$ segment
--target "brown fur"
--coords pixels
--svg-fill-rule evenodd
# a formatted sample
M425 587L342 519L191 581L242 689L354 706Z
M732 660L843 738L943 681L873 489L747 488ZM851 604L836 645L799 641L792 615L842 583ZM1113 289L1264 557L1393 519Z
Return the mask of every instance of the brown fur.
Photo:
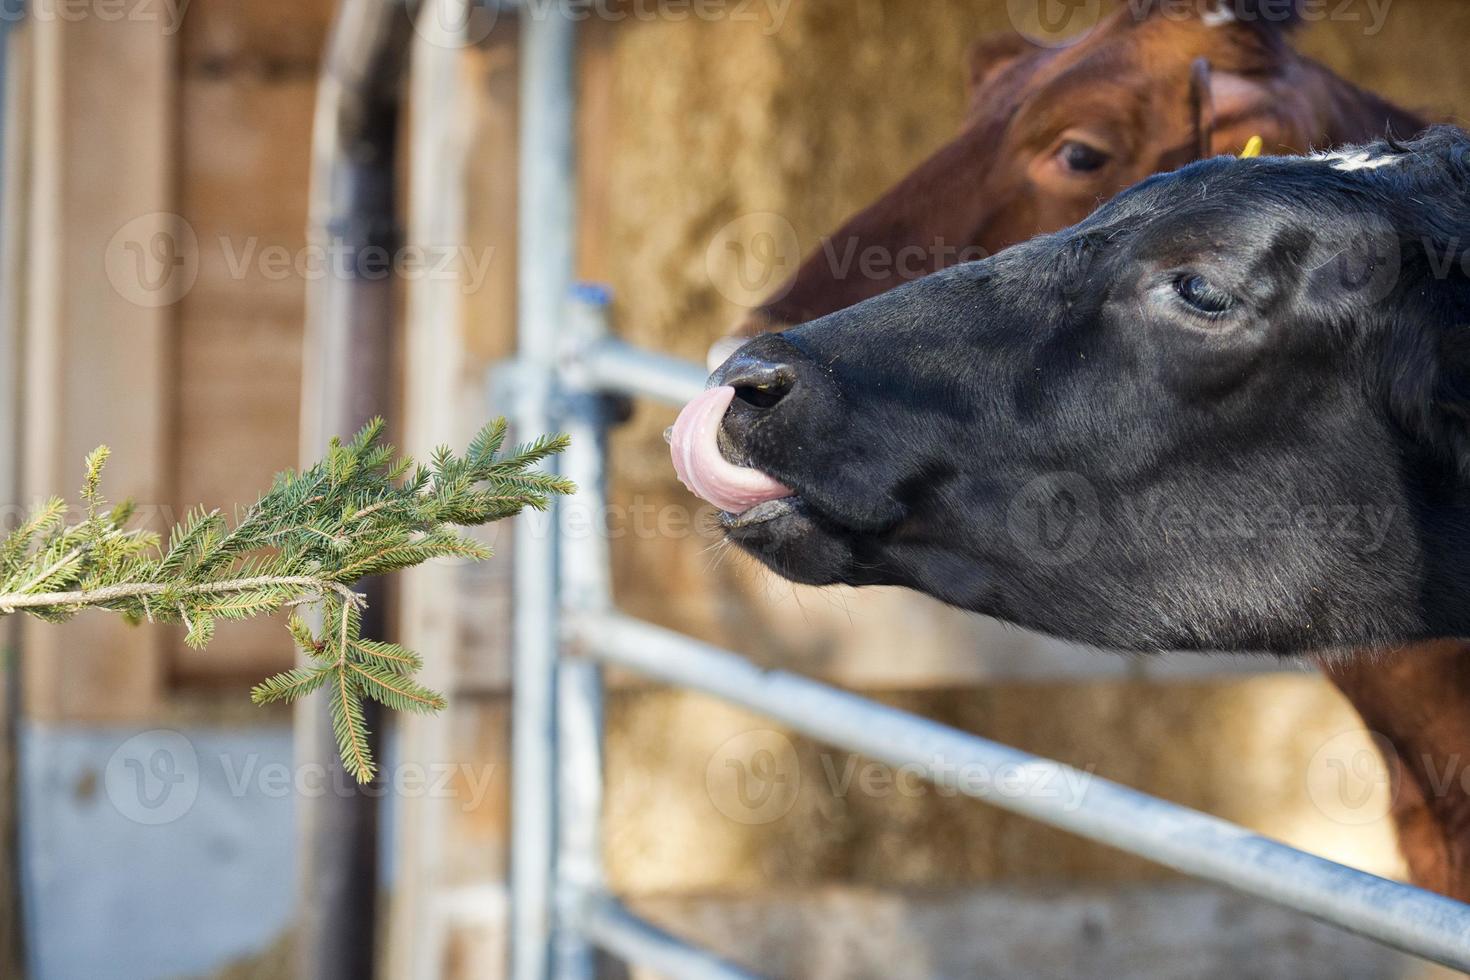
M1262 136L1267 153L1288 153L1381 137L1388 131L1405 138L1423 128L1423 121L1336 76L1323 66L1294 52L1280 37L1239 24L1212 28L1196 20L1153 17L1135 23L1125 8L1076 46L1039 50L1015 35L984 39L971 49L970 107L961 133L873 204L836 231L738 332L747 335L806 321L866 299L960 259L958 248L976 246L987 253L1081 220L1102 201L1151 174L1180 166L1199 156L1199 135L1190 94L1202 58L1215 85L1208 142L1214 153L1238 153L1252 135ZM829 254L842 254L851 246L883 248L892 256L911 245L934 253L939 261L907 274L896 268L888 275L836 274ZM1076 129L1112 152L1113 164L1089 179L1064 179L1049 169L1050 151Z
M1393 786L1392 812L1398 830L1399 844L1415 883L1463 901L1470 901L1470 722L1470 641L1444 641L1424 644L1384 654L1368 654L1324 666L1324 672L1354 706L1370 731L1381 736Z

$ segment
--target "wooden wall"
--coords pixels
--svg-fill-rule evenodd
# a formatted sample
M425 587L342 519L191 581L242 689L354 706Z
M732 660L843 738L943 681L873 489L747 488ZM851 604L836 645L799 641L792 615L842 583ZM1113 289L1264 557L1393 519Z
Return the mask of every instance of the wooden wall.
M333 5L326 0L299 3L194 3L178 26L160 18L38 17L27 27L36 67L27 115L33 130L27 211L22 500L76 488L83 453L104 441L115 450L103 485L114 498L132 497L153 527L164 528L195 504L231 511L264 490L274 472L296 463L304 278L289 267L304 245L307 157L317 61ZM62 628L27 626L25 639L28 710L31 719L70 723L155 717L185 697L219 686L221 698L241 699L249 681L291 662L291 651L278 623L227 624L207 651L187 651L177 629L128 629L111 616L89 614ZM149 250L156 246L179 263L170 273Z
M181 507L196 503L229 511L266 487L275 471L297 464L302 322L306 279L292 268L271 264L302 256L305 241L310 135L318 61L334 4L324 0L299 2L199 3L190 9L179 40L178 161L177 211L190 223L199 244L200 266L197 282L174 308L176 394L173 409L172 499ZM169 646L169 668L177 684L232 683L288 665L292 655L276 621L223 625L208 650L192 652L176 641Z

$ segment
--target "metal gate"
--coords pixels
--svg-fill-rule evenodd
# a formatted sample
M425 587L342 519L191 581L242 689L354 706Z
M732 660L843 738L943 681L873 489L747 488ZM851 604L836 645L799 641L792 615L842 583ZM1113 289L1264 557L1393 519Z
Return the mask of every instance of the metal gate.
M1175 869L1288 907L1390 946L1462 970L1470 970L1470 906L1322 859L1221 820L1094 777L1079 802L1037 790L1049 777L1080 773L1061 765L792 674L758 668L740 656L619 614L612 606L606 533L565 534L555 511L520 521L515 542L512 864L512 975L515 980L592 977L595 948L677 978L743 977L749 974L634 917L605 888L600 861L602 782L602 665L610 664L752 709L815 739L915 771L948 788ZM560 464L581 492L559 506L602 520L605 446L601 395L618 393L681 405L703 389L706 372L697 365L638 350L607 334L604 295L573 283L575 212L574 102L575 12L552 0L522 5L522 36L518 358L512 372L516 419L521 432L566 431L573 439ZM1008 774L1006 792L997 789L997 774Z

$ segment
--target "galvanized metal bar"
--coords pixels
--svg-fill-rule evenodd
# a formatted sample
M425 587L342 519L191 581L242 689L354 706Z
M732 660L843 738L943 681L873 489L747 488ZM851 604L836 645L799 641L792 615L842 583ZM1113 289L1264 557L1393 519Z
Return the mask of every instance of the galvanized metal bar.
M560 980L592 980L596 973L595 947L577 927L576 910L584 895L603 889L601 818L603 774L603 688L601 664L585 657L563 656L557 667L558 770L558 834L555 895L556 922L553 931L553 974ZM559 502L560 590L563 610L593 613L609 612L612 602L605 499L606 410L604 397L585 385L575 366L574 352L606 336L608 297L604 289L586 285L575 288L561 335L565 366L563 429L572 439L561 460L562 472L578 486L577 494Z
M587 659L567 658L559 664L557 681L559 741L558 845L554 900L555 917L552 952L552 975L560 980L592 980L596 975L596 955L588 936L576 928L569 908L585 890L602 887L601 837L603 688L600 663Z
M390 416L394 407L394 350L397 344L397 278L366 274L363 256L380 251L393 255L402 243L399 196L403 114L400 94L413 32L408 0L344 0L337 9L318 81L312 135L308 239L327 254L339 250L345 261L329 263L330 273L307 281L300 432L302 461L318 460L331 436L349 436L374 416ZM296 810L300 859L296 957L298 975L331 980L370 976L375 972L378 920L380 786L359 786L346 777L332 729L318 696L300 701L294 709L297 771L323 767L329 784L345 791L302 796ZM368 597L361 624L364 637L384 638L388 626L385 581L372 576L355 587ZM381 705L363 705L373 753L382 758Z
M575 158L573 152L575 25L564 4L553 1L521 17L518 279L518 344L521 369L516 376L516 422L520 435L529 438L554 429L553 405L558 331L574 269ZM556 762L555 679L558 640L556 510L530 515L517 519L514 545L513 706L511 977L515 980L542 980L549 974L555 849Z
M860 753L1000 807L1145 858L1195 877L1214 881L1314 917L1379 942L1456 969L1470 971L1470 906L1316 857L1208 815L1158 799L1067 766L924 719L790 673L765 670L731 653L620 614L582 615L569 627L586 649L604 660L678 686L699 690L782 721L801 733Z
M609 393L646 397L681 407L704 391L709 372L701 365L678 358L643 350L613 338L606 338L586 348L580 355L581 368L586 374L589 385Z
M584 899L579 916L581 928L600 947L628 962L679 980L754 980L754 975L728 963L710 952L683 942L634 915L609 895L593 893Z

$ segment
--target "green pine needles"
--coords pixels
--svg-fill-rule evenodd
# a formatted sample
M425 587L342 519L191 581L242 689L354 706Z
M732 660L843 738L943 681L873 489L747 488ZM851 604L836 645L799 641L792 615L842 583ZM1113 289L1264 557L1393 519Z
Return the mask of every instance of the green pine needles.
M256 704L295 700L324 689L344 765L361 782L375 773L362 707L364 696L399 711L434 712L444 708L444 698L415 681L421 658L401 646L360 636L361 596L351 588L358 579L418 565L436 558L487 559L490 551L453 530L506 519L529 507L543 511L552 496L575 491L570 482L534 468L566 446L566 437L544 438L501 454L507 426L502 419L483 428L462 457L440 447L429 466L417 466L381 441L383 421L376 418L348 443L333 439L325 459L302 472L287 471L230 527L218 511L197 511L173 529L166 549L156 533L128 528L132 505L107 506L100 493L101 472L110 452L103 446L87 457L81 519L73 521L65 501L50 499L0 543L0 615L22 612L56 623L90 607L114 610L132 621L183 623L191 647L206 646L218 620L242 620L288 608L316 607L321 625L317 631L298 612L287 625L307 664L260 682L251 693Z

